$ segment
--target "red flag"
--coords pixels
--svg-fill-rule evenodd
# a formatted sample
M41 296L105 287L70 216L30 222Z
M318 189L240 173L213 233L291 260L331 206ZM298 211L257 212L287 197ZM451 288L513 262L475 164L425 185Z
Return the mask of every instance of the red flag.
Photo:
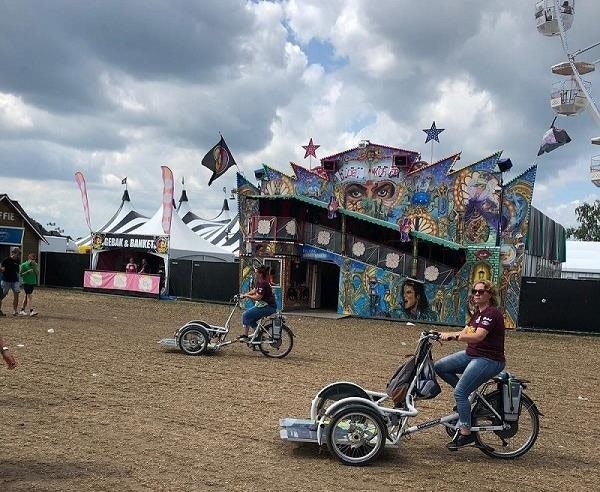
M172 171L166 166L161 166L163 182L163 211L162 226L165 234L170 234L171 222L173 210L173 203L174 183Z
M90 220L89 205L88 200L85 180L83 174L80 172L75 172L75 179L78 185L80 190L83 208L84 212L84 216L90 232L92 231L91 226Z

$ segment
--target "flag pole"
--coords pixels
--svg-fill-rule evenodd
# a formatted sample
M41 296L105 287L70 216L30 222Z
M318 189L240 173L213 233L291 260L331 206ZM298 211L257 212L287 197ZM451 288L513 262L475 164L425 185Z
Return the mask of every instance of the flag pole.
M434 141L432 138L431 143L431 157L430 164L433 164L433 149Z

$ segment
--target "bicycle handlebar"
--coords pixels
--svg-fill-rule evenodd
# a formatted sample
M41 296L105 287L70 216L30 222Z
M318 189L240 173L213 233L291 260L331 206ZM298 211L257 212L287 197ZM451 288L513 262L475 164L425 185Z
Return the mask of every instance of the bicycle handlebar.
M421 337L426 337L430 339L435 341L440 340L441 334L441 333L436 331L430 330L426 330L421 333Z

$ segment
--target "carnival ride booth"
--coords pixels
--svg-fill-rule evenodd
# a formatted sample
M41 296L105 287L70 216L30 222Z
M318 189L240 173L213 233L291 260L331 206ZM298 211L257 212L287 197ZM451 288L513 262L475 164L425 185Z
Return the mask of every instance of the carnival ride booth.
M424 284L432 270L437 274L430 283L441 290L442 294L435 295L437 304L443 303L443 294L456 280L458 273L465 264L465 249L458 244L432 236L424 232L413 231L402 239L397 226L346 210L341 210L333 217L324 206L305 197L277 197L261 196L258 213L250 219L248 237L241 260L242 266L242 291L250 287L252 266L257 260L270 267L272 286L280 306L287 311L294 310L316 309L344 314L350 310L349 303L355 303L363 316L409 318L399 305L403 294L403 285L408 278L415 285ZM352 293L360 291L361 295L353 302ZM437 321L429 309L430 317L422 320ZM425 297L425 291L416 294Z
M172 215L170 234L164 234L162 226L163 211L161 206L149 220L132 234L97 233L92 236L92 269L84 273L84 288L121 291L144 295L158 295L167 293L169 282L169 259L185 259L212 262L234 262L234 255L202 239L187 227L176 213ZM143 258L148 262L148 273L126 273L125 268L131 257L140 268Z

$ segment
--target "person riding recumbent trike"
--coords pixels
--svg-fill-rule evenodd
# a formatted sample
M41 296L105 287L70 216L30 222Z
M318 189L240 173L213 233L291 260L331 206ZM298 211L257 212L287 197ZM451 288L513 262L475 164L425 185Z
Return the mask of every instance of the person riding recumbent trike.
M439 393L439 387L432 372L431 348L433 341L439 340L440 334L434 331L423 331L420 337L415 355L399 368L392 378L385 392L370 391L350 382L343 381L330 384L321 389L311 403L310 419L280 418L280 436L283 440L325 444L333 455L347 465L365 465L375 460L386 447L398 447L402 437L439 425L443 425L450 436L457 432L458 413L454 412L448 415L412 426L408 425L409 418L419 415L416 405L419 400L434 397ZM475 445L484 453L492 457L508 459L520 456L528 451L536 441L539 430L539 412L535 404L523 391L526 387L526 381L518 379L507 373L501 373L472 393L469 399L472 406L472 430L475 434Z
M166 338L159 341L161 345L172 348L177 347L187 355L202 355L208 350L216 350L233 343L242 342L254 350L258 349L263 355L273 358L283 358L291 352L294 340L293 331L285 324L285 317L279 312L258 321L257 329L246 339L227 339L230 329L230 322L235 312L240 306L240 296L236 295L232 298L233 306L224 326L210 324L202 320L193 320L189 321L175 331L173 338Z

